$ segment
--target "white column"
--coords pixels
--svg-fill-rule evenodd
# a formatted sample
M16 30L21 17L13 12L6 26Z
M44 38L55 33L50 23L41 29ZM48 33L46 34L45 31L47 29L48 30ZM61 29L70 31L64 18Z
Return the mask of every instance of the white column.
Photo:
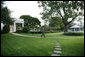
M24 27L24 23L22 23L22 27Z
M14 23L14 32L16 32L16 23Z

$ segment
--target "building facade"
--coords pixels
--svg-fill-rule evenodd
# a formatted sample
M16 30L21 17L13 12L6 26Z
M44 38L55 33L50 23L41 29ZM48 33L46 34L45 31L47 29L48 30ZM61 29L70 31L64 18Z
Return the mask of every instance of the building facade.
M20 29L22 29L24 26L24 19L14 19L14 23L11 25L10 26L10 32L16 32L18 27L20 26L16 26L20 24L21 25ZM2 31L5 24L1 23L1 31Z

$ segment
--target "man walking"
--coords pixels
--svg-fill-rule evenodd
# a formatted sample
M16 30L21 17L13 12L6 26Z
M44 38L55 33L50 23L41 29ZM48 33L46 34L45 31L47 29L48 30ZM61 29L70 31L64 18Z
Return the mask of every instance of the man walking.
M42 28L41 33L43 34L40 36L45 38L45 32L44 28Z

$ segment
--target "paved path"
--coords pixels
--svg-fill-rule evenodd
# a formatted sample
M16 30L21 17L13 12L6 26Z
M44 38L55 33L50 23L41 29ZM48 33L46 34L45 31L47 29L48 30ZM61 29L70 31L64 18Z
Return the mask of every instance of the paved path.
M11 34L20 36L27 37L39 38L44 38L42 37L36 36L24 35L16 33L11 33ZM50 38L54 39L59 38L83 38L81 37L47 37L45 38Z
M33 36L24 35L16 33L12 33L10 34L21 36L28 37L32 37L37 38L35 37L39 38L41 37Z
M57 43L53 52L51 55L52 56L60 56L62 52L61 53L62 50L60 45L57 41Z

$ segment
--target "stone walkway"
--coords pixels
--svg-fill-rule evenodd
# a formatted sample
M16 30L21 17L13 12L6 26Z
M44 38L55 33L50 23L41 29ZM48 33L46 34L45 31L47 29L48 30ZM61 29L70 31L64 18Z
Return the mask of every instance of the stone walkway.
M32 37L36 38L38 36L32 36L24 35L16 33L12 33L10 34L21 36L28 37ZM40 38L40 37L39 36L39 38Z
M62 52L60 51L62 51L61 47L59 43L57 43L54 50L52 55L50 56L60 56Z

